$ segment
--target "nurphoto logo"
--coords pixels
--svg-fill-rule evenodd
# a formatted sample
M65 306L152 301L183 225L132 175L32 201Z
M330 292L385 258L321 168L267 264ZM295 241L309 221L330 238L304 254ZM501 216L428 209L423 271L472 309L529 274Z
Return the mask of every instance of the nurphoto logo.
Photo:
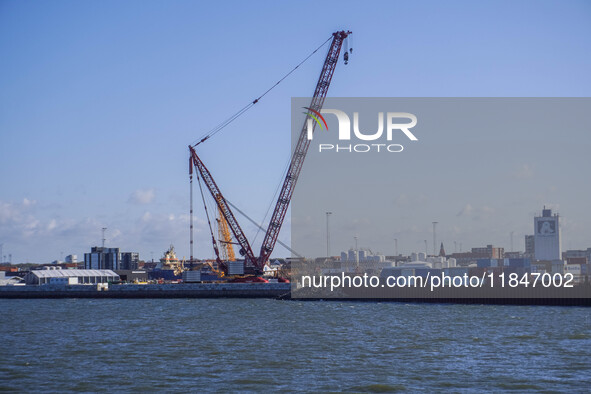
M308 107L302 107L308 110L307 115L307 136L308 140L313 140L313 132L315 124L318 124L321 130L329 130L327 121L322 114L330 114L335 115L338 122L338 141L351 141L353 135L355 139L363 141L376 141L375 143L341 144L329 144L325 143L319 144L319 152L335 152L364 153L372 151L398 153L404 150L403 144L395 143L378 143L377 141L384 141L384 123L386 123L385 141L389 142L392 141L394 136L400 132L411 141L418 141L418 138L409 130L417 125L417 118L414 114L405 112L386 112L378 112L378 126L377 131L373 132L361 131L359 125L359 112L353 112L353 134L351 131L351 121L349 115L342 110L334 109L321 109L319 112Z

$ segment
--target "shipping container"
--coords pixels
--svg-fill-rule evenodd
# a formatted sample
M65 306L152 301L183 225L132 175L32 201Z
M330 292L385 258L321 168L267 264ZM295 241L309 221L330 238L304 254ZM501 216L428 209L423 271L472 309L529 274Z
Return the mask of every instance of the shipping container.
M510 259L506 259L504 260L508 260L508 264L504 264L512 267L518 267L522 268L529 267L531 266L531 262L529 258L512 258Z
M497 260L496 259L484 258L482 259L478 259L477 262L477 267L480 268L485 268L493 266L493 260L494 262L494 266L498 265L497 264Z
M232 261L228 262L228 275L244 275L244 262L242 261Z
M450 268L444 269L443 272L447 275L452 277L457 276L463 276L464 274L468 274L469 267L451 267Z
M510 275L510 274L515 273L520 276L524 275L529 269L524 268L526 267L520 267L508 266L510 267L505 267L504 272L507 276L507 274Z
M182 277L183 282L188 283L193 283L202 281L201 276L201 272L199 271L187 271L183 272Z

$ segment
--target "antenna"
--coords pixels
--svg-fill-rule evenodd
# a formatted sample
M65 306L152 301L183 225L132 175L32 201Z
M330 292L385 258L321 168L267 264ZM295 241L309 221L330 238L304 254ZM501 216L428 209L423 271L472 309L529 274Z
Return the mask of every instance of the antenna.
M103 228L102 229L102 247L104 250L105 244L105 231L108 229L105 227Z
M438 223L439 222L436 221L432 222L433 226L433 255L436 256L438 255L436 248L437 248L436 235L436 226Z

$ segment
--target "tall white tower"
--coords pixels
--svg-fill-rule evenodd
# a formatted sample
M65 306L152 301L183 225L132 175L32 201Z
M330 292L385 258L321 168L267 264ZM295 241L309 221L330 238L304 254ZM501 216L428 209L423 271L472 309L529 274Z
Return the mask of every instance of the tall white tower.
M541 217L534 217L534 234L535 238L534 245L534 258L537 260L561 260L561 248L560 233L559 218L558 214L552 215L552 210L544 207Z

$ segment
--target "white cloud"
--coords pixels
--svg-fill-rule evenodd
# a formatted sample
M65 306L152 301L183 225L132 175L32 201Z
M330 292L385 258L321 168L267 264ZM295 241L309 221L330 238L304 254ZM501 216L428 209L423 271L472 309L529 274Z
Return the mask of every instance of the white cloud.
M467 204L455 215L458 216L458 217L466 215L466 216L470 215L473 211L473 207L469 204Z
M486 205L481 208L482 213L489 214L490 214L494 213L495 209Z
M155 196L155 194L154 189L150 189L142 190L144 189L139 189L135 191L130 195L128 202L135 204L148 204L152 202Z
M36 201L34 200L29 200L28 198L24 198L23 201L22 205L25 207L31 206L36 204Z
M515 178L520 179L528 179L533 177L534 175L534 170L532 166L528 164L523 164L517 168L514 173Z
M494 208L487 205L484 205L480 207L475 207L468 203L455 215L458 217L467 216L465 217L470 217L474 220L478 220L489 217L494 214L495 210Z
M57 221L54 219L52 219L47 226L47 230L50 231L56 228L57 226Z

